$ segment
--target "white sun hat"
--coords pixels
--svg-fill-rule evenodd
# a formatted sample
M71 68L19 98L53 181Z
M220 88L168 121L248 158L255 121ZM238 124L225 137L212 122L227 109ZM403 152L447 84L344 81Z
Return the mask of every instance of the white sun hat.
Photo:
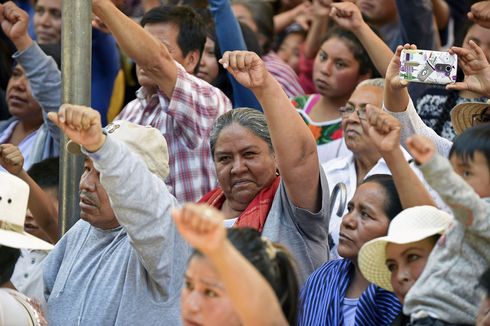
M138 155L146 164L149 170L163 180L165 180L169 172L169 166L168 162L169 158L168 153L167 143L164 137L159 130L150 126L144 126L123 120L118 120L107 125L104 129L105 133L126 144L132 152ZM68 152L78 155L82 154L81 146L71 140L65 145Z
M17 177L5 172L0 172L0 245L19 249L23 248L28 249L49 250L53 248L53 245L29 234L24 231L24 225L27 207L29 192L29 186L22 180Z
M364 244L358 254L358 264L362 273L367 280L389 291L393 291L391 280L391 273L386 265L386 246L388 243L405 244L419 241L434 235L444 233L451 223L453 219L449 214L432 206L418 206L403 210L390 223L387 236L374 239Z

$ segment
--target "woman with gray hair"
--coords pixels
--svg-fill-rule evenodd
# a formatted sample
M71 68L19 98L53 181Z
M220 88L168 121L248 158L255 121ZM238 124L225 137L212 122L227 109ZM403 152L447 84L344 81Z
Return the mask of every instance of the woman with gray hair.
M287 97L267 70L262 60L253 52L226 52L221 62L240 83L252 90L264 109L264 114L252 109L236 109L228 112L217 119L210 136L211 152L215 165L219 187L205 195L199 202L208 204L220 210L225 217L225 224L230 227L252 227L272 241L281 243L288 248L299 263L300 283L317 267L328 259L327 229L329 216L328 207L328 185L318 162L315 143L307 127L292 107Z

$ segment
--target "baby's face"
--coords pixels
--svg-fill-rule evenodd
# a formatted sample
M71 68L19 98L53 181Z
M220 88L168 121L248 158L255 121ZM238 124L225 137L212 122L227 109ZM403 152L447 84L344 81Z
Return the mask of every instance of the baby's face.
M454 170L458 174L470 185L481 198L490 197L490 164L483 153L479 151L475 151L473 157L473 158L468 157L464 159L455 153L451 156L450 160Z

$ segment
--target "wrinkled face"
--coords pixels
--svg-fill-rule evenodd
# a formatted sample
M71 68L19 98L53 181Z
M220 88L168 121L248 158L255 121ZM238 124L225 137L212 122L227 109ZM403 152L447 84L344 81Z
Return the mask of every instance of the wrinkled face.
M475 23L468 31L465 37L463 44L463 48L469 48L469 41L472 40L479 46L481 47L488 61L490 62L490 29L485 28Z
M432 236L419 241L406 244L402 244L388 243L386 247L386 265L391 273L391 282L394 292L402 304L405 296L421 274L427 262L427 260L435 244L435 240Z
M61 0L38 0L35 6L34 26L38 44L44 44L61 43L61 28L62 24L61 19Z
M353 261L357 261L357 256L360 249L367 241L386 235L390 221L386 215L384 206L386 199L385 190L378 184L374 182L367 182L358 187L352 199L348 204L348 212L343 218L340 228L338 252L340 256L351 259Z
M454 153L450 158L452 166L456 173L460 175L475 191L481 198L490 197L490 165L483 153L479 151L475 151L474 154L473 159L468 158L468 160L464 161Z
M351 114L346 116L342 116L342 127L344 134L346 145L352 152L356 153L368 150L376 150L374 145L365 134L356 110ZM379 108L382 106L383 94L383 88L366 85L356 88L349 99L346 105L352 105L358 109L361 105L370 104Z
M258 34L258 28L254 20L251 12L244 6L240 4L233 4L232 7L233 12L238 21L239 21L245 24L256 34Z
M215 53L215 42L208 37L205 44L204 51L201 58L198 72L196 76L208 82L208 83L212 83L218 76L219 70L218 62Z
M367 77L359 75L359 64L354 57L351 50L344 41L336 37L333 37L324 42L318 52L314 62L313 71L313 81L319 93L323 96L330 98L348 98L359 82Z
M358 5L360 8L363 15L366 20L377 25L381 25L392 22L396 19L397 15L397 10L395 0L359 0Z
M246 128L235 123L224 128L220 133L216 142L214 155L214 159L218 182L224 193L229 204L234 210L243 211L257 194L265 187L269 186L275 179L276 166L274 154L270 150L266 142Z
M24 231L36 237L48 242L52 242L51 241L45 232L41 229L39 227L30 210L28 208L27 212L24 227ZM54 206L58 208L58 192L56 188L44 188L43 191L47 193ZM53 219L57 219L57 216L52 216Z
M150 34L165 45L173 59L182 65L187 72L193 73L196 63L190 63L189 60L192 51L185 56L184 55L178 43L178 38L180 31L178 25L171 23L152 23L144 25L144 29ZM155 87L156 83L140 68L137 66L136 72L140 85L146 87Z
M277 53L281 59L289 65L297 73L299 72L299 68L300 48L305 39L303 35L299 33L289 33L285 38L278 49Z
M93 226L103 229L110 229L119 226L113 210L110 203L108 195L100 182L100 173L95 168L92 161L86 157L84 164L84 171L80 180L80 218L88 222Z
M221 281L214 268L206 258L198 256L194 256L190 261L185 276L184 286L181 293L181 313L184 326L201 326L222 325L239 326L241 323L238 315L235 311Z
M20 119L38 119L41 124L42 120L42 111L40 106L33 96L30 85L22 67L17 64L13 69L7 86L6 95L7 102L10 114Z

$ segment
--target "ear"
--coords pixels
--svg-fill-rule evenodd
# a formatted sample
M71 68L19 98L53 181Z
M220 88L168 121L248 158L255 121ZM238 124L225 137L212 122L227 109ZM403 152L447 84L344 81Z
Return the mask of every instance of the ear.
M199 64L200 59L200 55L199 50L193 50L188 53L184 59L184 67L187 72L191 74L194 74L196 68Z

